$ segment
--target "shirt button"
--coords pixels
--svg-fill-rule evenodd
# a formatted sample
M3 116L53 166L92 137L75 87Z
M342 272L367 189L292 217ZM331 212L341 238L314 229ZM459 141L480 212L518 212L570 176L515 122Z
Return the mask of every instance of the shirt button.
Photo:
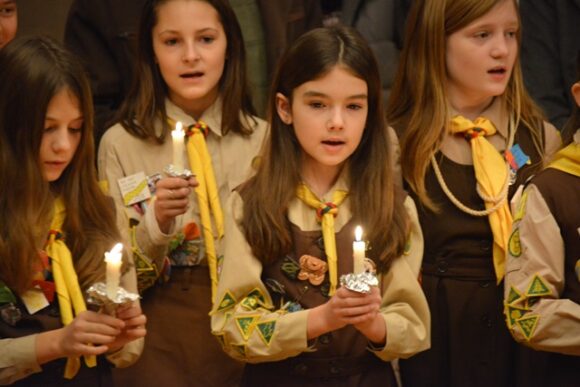
M443 273L447 272L448 265L447 261L443 260L437 262L437 269L439 273Z

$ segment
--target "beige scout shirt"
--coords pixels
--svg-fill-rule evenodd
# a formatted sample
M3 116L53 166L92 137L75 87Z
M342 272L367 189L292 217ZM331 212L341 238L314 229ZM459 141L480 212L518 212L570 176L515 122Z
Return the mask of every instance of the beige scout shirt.
M291 313L275 309L266 287L261 280L262 264L254 257L239 225L243 210L243 201L236 191L230 199L227 208L230 214L226 218L226 241L224 263L217 293L217 299L221 300L228 291L238 303L234 307L218 312L219 302L214 307L211 326L213 334L222 340L226 352L232 357L252 363L282 360L312 349L307 346L307 318L309 311L304 310ZM385 347L374 353L380 358L387 361L397 358L406 358L430 347L430 316L427 303L418 280L423 251L423 240L414 203L409 196L404 203L411 220L410 253L394 261L389 271L381 276L382 302L380 311L385 321L387 335ZM232 317L232 313L236 316L260 314L259 321L275 320L276 324L272 339L268 346L255 328L246 340ZM312 209L296 197L289 205L288 216L290 221L304 231L321 230ZM250 311L245 310L239 302L256 287L267 297L268 310L263 308ZM351 219L348 197L341 206L335 221L336 233ZM341 178L322 200L329 200L336 189L346 189L345 183ZM245 346L245 356L241 355L235 346Z
M34 373L42 372L42 366L37 362L36 347L36 341L38 334L17 338L0 340L0 385L5 385L13 383ZM109 361L116 367L121 368L126 367L136 362L142 352L145 339L141 338L127 344L120 350L106 356ZM129 265L130 269L124 274L121 280L121 286L129 291L137 293L136 275L133 265Z
M161 145L153 141L146 141L130 135L120 124L116 124L104 134L99 148L98 165L100 179L108 182L110 194L115 200L118 214L126 214L130 217L139 221L136 231L137 244L146 255L161 267L170 241L176 232L192 221L199 225L200 220L197 199L193 190L190 199L190 211L183 215L177 217L171 232L167 235L160 230L153 211L146 211L144 216L132 208L124 206L118 182L121 178L141 172L148 176L157 173L163 173L163 169L172 162L172 143L171 138ZM246 137L233 133L223 136L221 132L221 120L222 116L221 101L219 99L199 117L209 126L210 132L206 138L206 143L212 162L222 206L224 205L232 190L248 178L252 171L251 163L259 152L267 130L265 122L259 118L249 119L245 121L254 128L254 134ZM176 121L181 121L185 127L195 123L194 119L170 101L166 99L166 110L169 117ZM218 256L221 250L220 244L217 244ZM187 159L186 153L182 156ZM161 125L156 129L161 130Z
M508 139L510 118L508 114L502 108L502 102L501 98L495 98L491 105L482 112L480 116L485 117L491 121L495 126L497 130L495 134L485 138L499 151L505 150ZM465 165L473 165L473 158L470 144L462 136L446 133L441 146L441 150L443 154L454 162ZM546 164L561 145L561 140L558 130L551 124L544 121L545 146L544 159ZM459 114L451 108L450 115L452 117Z
M521 205L516 213L514 227L519 228L519 243L521 254L517 258L510 256L507 262L505 284L506 311L509 326L510 312L515 319L521 315L517 309L510 309L510 303L516 307L528 307L525 316L538 317L534 326L534 319L530 320L529 337L525 336L522 328L515 323L511 332L516 340L525 343L538 350L557 352L580 356L580 306L569 299L559 299L564 287L565 279L564 267L565 247L559 227L543 197L535 185L530 184L526 189ZM524 298L536 274L549 293L540 298L536 303L518 302L510 302L512 287Z

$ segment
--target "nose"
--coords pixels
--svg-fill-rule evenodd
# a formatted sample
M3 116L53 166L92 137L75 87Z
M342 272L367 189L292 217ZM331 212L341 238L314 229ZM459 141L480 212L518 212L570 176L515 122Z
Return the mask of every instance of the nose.
M330 130L342 130L344 126L344 121L343 112L341 108L340 107L336 107L332 109L331 109L329 115L330 113L327 123L327 129Z
M502 35L500 36L499 36L495 39L493 48L491 53L493 57L497 58L506 56L509 52L509 46L507 41L507 37L503 35Z
M55 153L61 153L69 151L72 147L72 140L67 128L60 128L56 134L53 138L52 144L52 148Z
M196 42L191 42L191 41L184 45L183 61L187 63L189 62L193 62L199 59L199 53L198 48L195 43Z

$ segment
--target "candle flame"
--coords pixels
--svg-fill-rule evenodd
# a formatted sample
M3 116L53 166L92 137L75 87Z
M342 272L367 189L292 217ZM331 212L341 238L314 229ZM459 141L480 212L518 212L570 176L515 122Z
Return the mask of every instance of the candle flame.
M177 122L176 123L175 128L176 129L171 132L174 137L180 136L184 136L183 128L182 130L183 124L179 121Z
M362 230L361 226L357 226L355 229L355 240L357 241L361 241L363 231Z
M122 256L121 252L123 248L123 244L121 243L117 243L110 251L105 253L105 261L110 262L120 262L121 260Z

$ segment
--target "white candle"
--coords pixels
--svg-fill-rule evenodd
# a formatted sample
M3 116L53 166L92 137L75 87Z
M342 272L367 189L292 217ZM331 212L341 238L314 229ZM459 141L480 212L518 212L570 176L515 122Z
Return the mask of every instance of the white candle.
M111 251L105 253L106 271L106 289L107 295L110 299L115 300L120 281L120 271L122 263L122 250L123 246L121 243L117 243L112 249Z
M366 247L365 242L361 240L362 238L362 229L359 225L355 229L355 240L353 243L353 271L356 275L364 272L364 267L365 253Z
M173 153L173 165L177 171L182 171L184 168L183 158L184 156L184 138L185 134L182 128L182 123L178 121L176 124L175 129L171 133L172 137Z

